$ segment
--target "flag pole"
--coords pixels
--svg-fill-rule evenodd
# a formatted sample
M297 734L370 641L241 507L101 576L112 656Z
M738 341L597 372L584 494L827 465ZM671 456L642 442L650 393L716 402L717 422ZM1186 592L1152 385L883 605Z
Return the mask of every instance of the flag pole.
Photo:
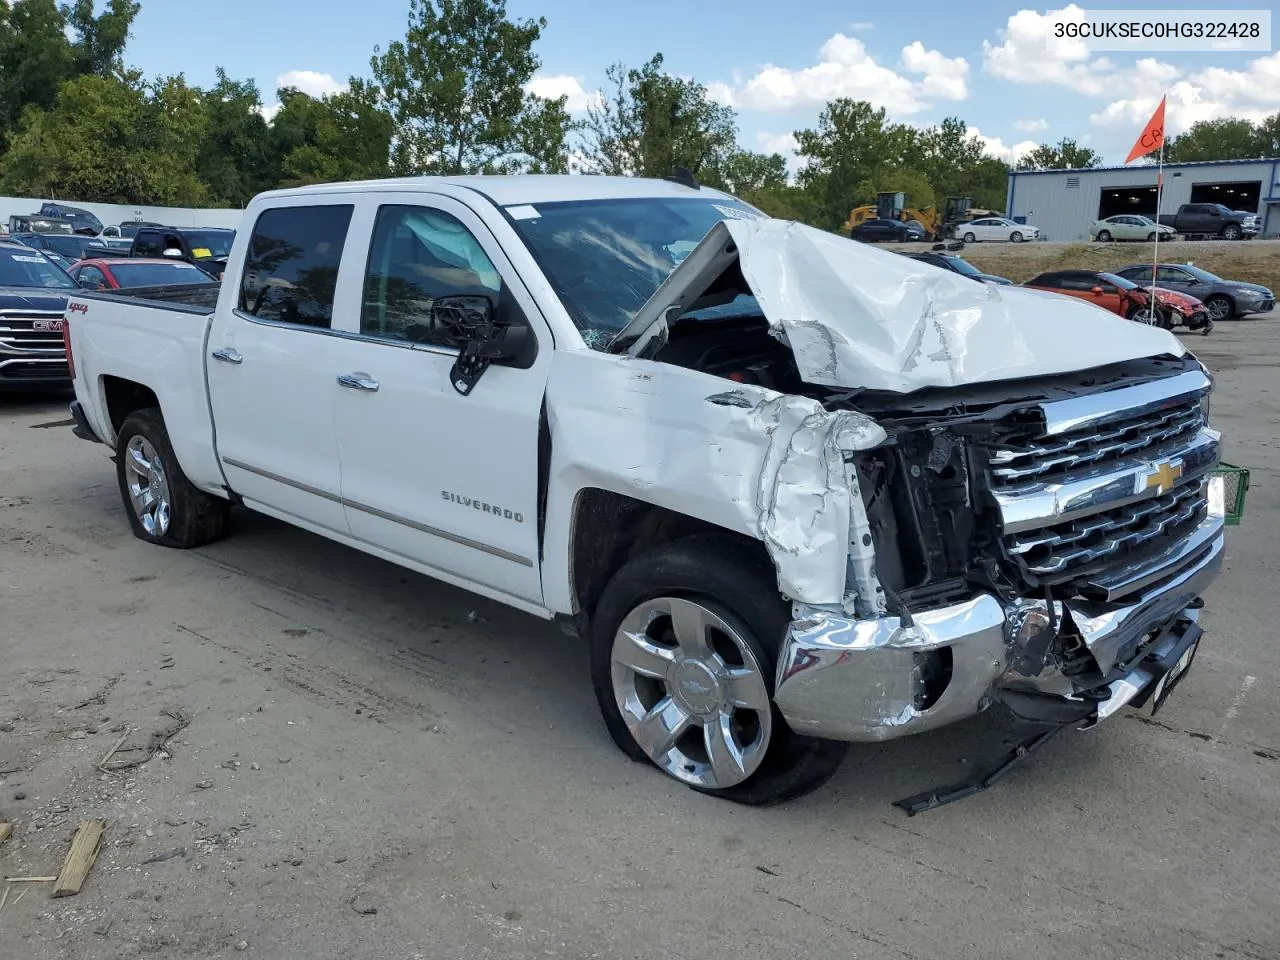
M1160 213L1162 205L1163 185L1163 168L1164 148L1166 139L1163 128L1160 134L1160 142L1158 154L1157 197L1155 224L1156 228L1153 249L1152 284L1151 303L1149 307L1149 318L1153 324L1156 318L1157 302L1157 289L1156 284L1157 278L1159 257L1158 253L1160 232Z

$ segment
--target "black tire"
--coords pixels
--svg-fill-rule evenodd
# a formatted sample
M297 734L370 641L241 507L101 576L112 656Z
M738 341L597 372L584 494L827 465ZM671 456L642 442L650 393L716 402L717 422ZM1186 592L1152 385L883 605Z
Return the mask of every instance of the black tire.
M171 445L161 412L158 408L148 408L131 413L124 421L118 433L116 451L117 478L124 507L135 536L147 542L173 548L190 549L225 538L229 530L230 503L226 500L208 495L193 486L183 472ZM129 487L128 446L133 437L142 437L155 450L162 464L169 492L169 527L163 535L156 535L146 529L134 508Z
M963 236L963 241L968 244L976 243L977 241L976 235L971 232L966 232Z
M1111 233L1107 230L1100 230L1097 235L1096 240L1103 243L1109 242L1113 239Z
M1222 228L1221 236L1224 240L1233 241L1241 239L1242 235L1242 230L1237 224L1228 224Z
M1145 318L1148 314L1149 307L1144 305L1136 305L1129 309L1125 316L1127 320L1135 322L1146 323ZM1159 311L1157 309L1156 314L1157 323L1164 325Z
M616 632L627 615L639 605L662 596L695 600L734 625L759 661L771 696L780 643L791 617L788 606L778 592L773 567L727 536L699 535L667 544L624 565L605 586L590 623L592 682L607 729L618 747L635 761L650 762L628 728L616 701L612 678L613 645ZM771 738L760 766L748 779L732 787L713 789L690 785L692 789L745 805L767 805L792 799L820 787L835 773L847 750L848 744L802 736L793 732L773 704Z
M1231 298L1223 294L1215 294L1205 298L1204 302L1211 319L1216 318L1220 320L1231 319L1235 314L1235 305Z
M1157 233L1153 232L1147 235L1147 242L1156 242L1157 238Z

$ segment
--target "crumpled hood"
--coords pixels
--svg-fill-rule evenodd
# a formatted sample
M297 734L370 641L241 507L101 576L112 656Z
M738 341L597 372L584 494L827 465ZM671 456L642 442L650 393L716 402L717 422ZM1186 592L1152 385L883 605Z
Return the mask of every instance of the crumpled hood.
M614 342L614 348L638 355L667 329L667 318L674 319L710 290L722 291L736 264L775 334L792 348L802 378L813 385L898 392L1072 372L1150 356L1182 356L1186 351L1178 339L1164 329L1130 322L1094 305L1071 298L1054 298L1016 287L985 283L788 220L726 220L717 224L661 286Z

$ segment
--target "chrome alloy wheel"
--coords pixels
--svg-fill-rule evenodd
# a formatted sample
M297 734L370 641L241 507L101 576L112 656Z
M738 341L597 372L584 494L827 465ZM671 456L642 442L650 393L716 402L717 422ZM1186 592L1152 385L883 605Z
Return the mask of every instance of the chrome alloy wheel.
M629 731L645 754L667 774L690 785L710 789L728 788L747 780L762 764L770 741L772 722L770 695L762 666L739 630L699 602L661 596L638 605L620 624L612 646L612 683L616 701Z
M129 498L136 516L146 532L157 538L164 537L168 532L171 520L170 494L167 477L161 460L153 445L143 436L135 435L128 442L125 452Z

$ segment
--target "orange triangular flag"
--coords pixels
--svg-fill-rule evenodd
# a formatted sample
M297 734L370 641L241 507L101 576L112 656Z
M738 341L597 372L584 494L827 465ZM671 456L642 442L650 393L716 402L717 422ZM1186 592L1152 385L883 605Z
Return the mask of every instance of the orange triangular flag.
M1158 150L1164 144L1165 110L1167 97L1162 97L1159 105L1126 159L1125 164L1129 163L1136 159Z

